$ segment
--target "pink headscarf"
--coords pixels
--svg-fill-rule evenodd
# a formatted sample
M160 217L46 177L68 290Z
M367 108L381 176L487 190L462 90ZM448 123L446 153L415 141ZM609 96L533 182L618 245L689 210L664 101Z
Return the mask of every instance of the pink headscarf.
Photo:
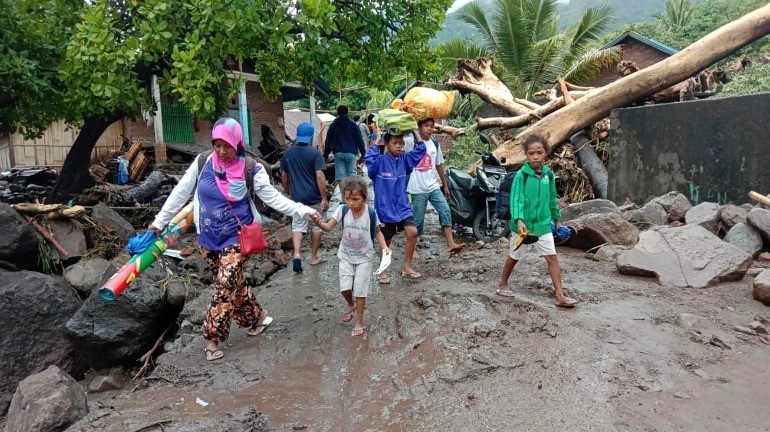
M238 201L244 198L247 193L247 187L245 179L245 168L246 164L245 155L237 157L229 162L225 162L220 159L215 151L211 158L217 186L225 198L229 201ZM225 117L220 119L214 124L212 132L212 142L218 139L223 140L235 149L237 153L243 146L243 133L240 124L235 120L229 117Z

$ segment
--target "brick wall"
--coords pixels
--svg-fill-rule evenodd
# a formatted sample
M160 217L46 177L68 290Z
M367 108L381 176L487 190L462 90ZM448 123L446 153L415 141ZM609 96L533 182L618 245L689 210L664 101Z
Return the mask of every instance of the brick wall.
M259 84L254 82L248 82L246 86L247 98L247 106L251 114L251 127L253 140L252 146L257 147L261 137L261 125L267 125L281 142L284 142L285 135L283 113L283 102L281 97L273 101L267 101ZM146 122L140 119L135 122L124 118L124 127L125 135L130 139L140 139L144 141L146 146L152 147L155 143L154 129L152 125L148 126ZM189 145L199 151L211 148L211 135L212 123L204 120L199 120L192 125L198 129L193 131L193 143ZM233 108L237 111L237 104Z
M624 60L635 62L641 70L664 59L670 56L663 53L647 45L632 39L628 39L622 46ZM617 63L613 63L605 74L586 84L587 86L596 87L604 86L617 80L622 77L617 71Z

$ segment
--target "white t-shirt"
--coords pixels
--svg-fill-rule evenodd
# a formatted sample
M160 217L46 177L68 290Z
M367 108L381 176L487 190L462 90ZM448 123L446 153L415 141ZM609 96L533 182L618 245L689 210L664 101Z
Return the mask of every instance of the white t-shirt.
M342 238L339 245L337 257L351 264L359 264L373 260L373 245L370 228L370 223L379 223L376 221L370 221L369 212L368 208L365 208L361 217L355 219L352 211L348 210L343 224L342 221L342 205L340 205L331 217L341 223L342 227Z
M414 169L410 176L409 182L407 188L407 192L411 194L416 194L429 193L441 187L441 185L436 166L444 163L443 155L439 146L431 139L425 141L426 149L426 153L420 162ZM407 152L414 148L414 136L410 134L404 136L404 151Z

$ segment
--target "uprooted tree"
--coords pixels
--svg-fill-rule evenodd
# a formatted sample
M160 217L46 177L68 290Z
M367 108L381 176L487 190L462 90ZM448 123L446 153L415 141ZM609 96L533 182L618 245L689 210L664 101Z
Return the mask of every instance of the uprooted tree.
M530 135L536 133L543 135L553 144L563 143L576 133L609 115L611 110L641 101L661 91L693 77L708 67L738 50L770 33L770 4L756 10L716 30L669 58L631 74L603 87L592 89L578 89L563 82L557 88L563 95L543 105L522 104L491 70L492 60L487 58L458 60L456 76L445 78L444 83L446 87L476 94L485 101L495 106L510 117L478 118L475 124L479 130L494 127L508 129L529 126L513 138L503 143L495 152L496 156L506 158L506 165L517 167L527 161L520 144Z
M235 0L223 3L206 0L181 1L177 0L96 0L82 4L82 14L66 45L66 54L57 68L66 89L66 108L82 120L80 133L67 156L51 197L52 201L64 201L93 182L88 172L90 154L97 140L112 122L124 116L138 116L142 109L152 111L158 101L152 100L150 85L153 74L157 76L163 97L182 103L199 118L213 119L225 112L240 82L227 77L234 71L252 72L259 76L260 84L268 97L277 97L283 83L292 81L308 85L320 78L336 82L355 80L384 88L395 75L405 70L414 75L425 74L431 55L428 41L437 31L452 0L391 0L374 4L344 0L310 1L298 0Z

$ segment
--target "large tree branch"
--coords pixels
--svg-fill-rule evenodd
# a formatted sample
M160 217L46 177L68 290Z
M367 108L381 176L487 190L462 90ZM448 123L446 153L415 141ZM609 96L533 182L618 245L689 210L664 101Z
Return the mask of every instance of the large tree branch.
M513 139L505 143L494 152L499 157L506 157L508 165L519 165L526 160L520 145L528 136L534 133L542 134L554 145L564 142L573 134L609 115L612 109L625 106L637 101L643 100L660 91L695 75L730 54L770 33L770 5L766 5L716 30L674 55L657 63L605 86L589 92L579 100L545 117Z
M513 116L528 114L532 111L530 107L517 102L508 88L491 70L492 60L488 58L464 59L458 60L458 71L455 77L448 77L443 81L446 87L463 91L476 93L485 101L499 108L506 114Z

